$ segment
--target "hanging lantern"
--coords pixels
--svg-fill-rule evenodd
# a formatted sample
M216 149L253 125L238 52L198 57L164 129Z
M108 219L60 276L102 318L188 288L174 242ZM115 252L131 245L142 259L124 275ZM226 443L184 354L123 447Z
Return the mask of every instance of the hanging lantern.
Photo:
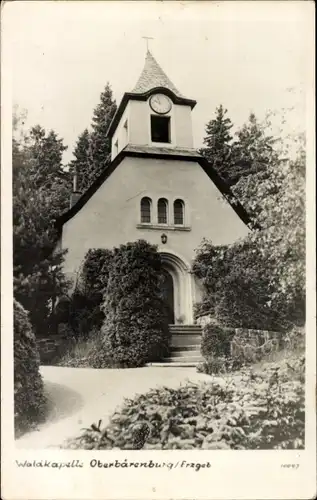
M166 244L167 240L167 235L166 234L162 234L161 236L161 240L163 244Z

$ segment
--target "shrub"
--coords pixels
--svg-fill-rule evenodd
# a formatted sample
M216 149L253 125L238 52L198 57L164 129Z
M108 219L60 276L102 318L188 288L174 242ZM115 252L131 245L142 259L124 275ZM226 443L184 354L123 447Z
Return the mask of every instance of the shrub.
M112 251L108 249L90 249L86 255L73 293L71 297L60 301L56 313L59 322L67 322L73 331L73 335L79 338L88 338L91 332L100 329L104 320L104 314L102 310L103 298L109 277L112 255Z
M114 251L106 293L104 306L105 318L102 329L103 337L103 346L99 351L100 367L104 364L104 358L110 356L114 366L127 367L143 366L146 362L162 358L168 351L168 332L167 321L164 311L164 303L161 291L162 267L161 259L156 247L142 240L133 243L128 243L117 248Z
M15 428L17 433L21 432L27 429L35 423L43 418L45 407L45 399L43 393L43 382L39 371L40 361L35 337L32 330L28 315L24 308L16 301L14 301L14 408Z
M197 253L193 266L193 273L202 281L205 291L202 303L196 307L196 313L203 313L207 311L215 316L221 324L237 328L243 328L286 331L294 324L300 326L304 323L305 309L301 290L290 298L278 290L272 283L271 276L273 271L262 254L261 249L256 239L247 238L232 245L216 247L212 243L205 240Z
M230 354L230 348L232 339L235 334L235 330L233 328L229 328L218 325L211 323L209 323L203 327L202 333L201 348L201 352L204 357L207 357L211 355L228 357Z
M199 384L188 384L177 389L173 389L165 387L154 389L131 400L126 400L122 407L112 415L109 423L105 428L101 427L101 420L84 431L80 436L65 443L65 448L78 449L256 449L303 449L304 442L304 356L299 359L289 360L267 366L263 371L256 373L250 370L244 370L238 380L231 378Z

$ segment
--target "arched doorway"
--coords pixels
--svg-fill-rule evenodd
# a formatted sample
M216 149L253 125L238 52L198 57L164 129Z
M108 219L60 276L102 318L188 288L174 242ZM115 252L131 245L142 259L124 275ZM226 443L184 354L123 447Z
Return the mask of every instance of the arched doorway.
M188 325L193 323L193 313L192 282L192 278L189 267L180 256L170 252L162 251L160 253L164 271L165 271L165 278L163 286L168 306L169 316L168 316L170 324L183 324Z
M174 296L174 284L172 275L168 271L164 269L163 272L163 279L161 287L163 296L165 313L169 324L175 324Z

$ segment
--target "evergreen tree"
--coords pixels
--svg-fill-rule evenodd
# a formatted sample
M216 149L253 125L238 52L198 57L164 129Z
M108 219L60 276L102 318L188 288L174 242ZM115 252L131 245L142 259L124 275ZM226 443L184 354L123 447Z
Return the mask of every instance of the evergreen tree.
M91 171L93 167L92 146L91 135L86 127L83 133L79 136L73 153L75 158L70 164L70 171L73 175L76 172L78 176L78 185L77 187L78 191L82 192L86 191L89 186Z
M69 200L71 188L71 179L70 175L63 167L62 161L64 151L68 148L63 144L63 140L58 138L57 134L52 130L47 133L39 124L31 129L27 142L27 148L24 149L24 154L27 155L28 171L28 176L32 181L32 188L39 189L45 193L50 202L49 217L57 217L69 207Z
M107 136L107 131L117 108L110 85L107 83L104 90L100 96L100 102L94 110L92 121L92 127L93 131L91 136L92 140L93 169L90 173L90 184L98 177L103 170L111 161L111 140Z
M108 82L100 96L100 102L93 111L92 124L92 131L90 132L86 129L79 137L74 152L75 159L71 162L70 167L72 172L77 171L79 182L79 190L83 192L87 189L107 166L111 160L111 141L107 136L107 130L116 111L117 107L115 102L110 84Z
M232 170L233 166L232 161L232 140L233 138L230 132L233 125L231 121L227 116L227 110L221 104L216 110L216 117L208 122L206 129L206 136L204 140L205 147L200 150L200 152L223 179L230 183Z
M278 160L274 145L276 141L272 136L268 135L264 124L259 123L255 115L251 112L248 122L236 133L237 139L234 144L233 150L234 174L232 177L232 183L236 184L241 178L246 177L252 174L261 174L261 177L265 177L268 167Z
M49 325L49 318L57 297L67 289L67 283L62 272L63 252L55 250L57 237L54 227L54 218L64 210L68 203L69 197L68 176L63 174L61 159L65 147L53 131L48 134L39 126L33 128L28 138L21 144L14 138L12 151L13 161L13 254L14 276L14 296L30 313L30 319L37 334L42 334L47 332Z

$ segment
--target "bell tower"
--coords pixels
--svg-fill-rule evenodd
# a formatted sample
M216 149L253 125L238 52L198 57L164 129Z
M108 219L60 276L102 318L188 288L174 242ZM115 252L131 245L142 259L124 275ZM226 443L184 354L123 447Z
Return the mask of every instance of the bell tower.
M149 50L147 50L144 67L136 84L131 92L125 93L108 130L108 136L112 142L112 160L127 146L147 147L147 150L161 148L169 150L178 149L193 149L193 141L191 112L197 102L183 96L166 75Z

